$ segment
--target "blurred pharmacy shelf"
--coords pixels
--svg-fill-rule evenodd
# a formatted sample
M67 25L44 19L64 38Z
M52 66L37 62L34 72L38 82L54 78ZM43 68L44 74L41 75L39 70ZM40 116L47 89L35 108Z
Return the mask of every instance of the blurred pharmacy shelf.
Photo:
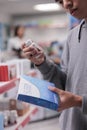
M16 87L17 82L18 84L19 78L16 78L18 79L14 79L6 82L0 82L0 94L2 94L15 87Z
M38 108L32 105L31 104L29 111L25 114L24 115L24 116L19 117L17 123L17 124L10 126L4 129L7 130L20 130L28 123L29 123L30 120L31 122L31 116L35 115L38 110Z
M31 122L31 117L35 115L37 113L38 109L36 106L30 105L29 110L27 113L22 116L18 117L17 123L15 125L11 125L11 126L5 128L4 130L11 130L9 129L14 130L18 130L22 129L26 124L27 126L27 122L28 124L30 120ZM19 81L19 78L18 78L11 80L7 82L0 82L0 94L2 94L8 91L9 90L10 90L18 85Z

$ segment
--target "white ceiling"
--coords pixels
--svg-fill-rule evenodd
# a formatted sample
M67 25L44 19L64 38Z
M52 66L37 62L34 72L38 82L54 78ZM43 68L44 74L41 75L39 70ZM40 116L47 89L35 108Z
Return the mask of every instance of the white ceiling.
M39 12L33 9L33 6L37 4L48 3L53 3L56 1L54 0L0 0L0 13L3 14L17 15L22 14L33 14L42 13L40 12ZM61 11L63 11L62 9Z

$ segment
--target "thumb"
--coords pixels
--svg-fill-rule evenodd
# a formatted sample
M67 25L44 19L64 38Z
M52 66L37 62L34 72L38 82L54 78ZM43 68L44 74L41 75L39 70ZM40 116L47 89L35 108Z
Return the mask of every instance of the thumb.
M61 94L62 92L62 90L58 88L50 86L49 85L48 89L58 94Z

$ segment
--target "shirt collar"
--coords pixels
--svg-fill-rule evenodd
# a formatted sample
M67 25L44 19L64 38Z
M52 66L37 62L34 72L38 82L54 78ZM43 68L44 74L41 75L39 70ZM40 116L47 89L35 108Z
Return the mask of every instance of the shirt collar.
M80 24L78 35L78 40L80 44L81 37L81 33L82 29L83 26L87 26L87 22L84 20L82 20ZM86 23L86 24L85 25L85 23Z

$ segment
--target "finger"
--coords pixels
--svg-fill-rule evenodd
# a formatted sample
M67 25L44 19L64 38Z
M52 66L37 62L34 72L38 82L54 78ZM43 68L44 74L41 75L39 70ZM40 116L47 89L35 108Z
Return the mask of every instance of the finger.
M22 49L26 47L30 47L31 46L27 46L26 43L23 43L22 45Z
M21 47L21 49L25 48L26 44L24 42Z
M36 57L41 59L41 58L45 57L44 56L42 52L38 52L36 55Z
M34 51L38 52L35 50L37 49L35 49L32 47L25 47L23 50L24 53Z
M61 94L62 92L63 91L55 87L49 86L48 89L56 93Z
M32 51L30 52L26 52L25 55L30 59L34 57L35 57L36 53L37 55L36 51Z
M29 59L31 59L31 55L32 56L30 52L26 52L25 54L24 52L25 57Z

